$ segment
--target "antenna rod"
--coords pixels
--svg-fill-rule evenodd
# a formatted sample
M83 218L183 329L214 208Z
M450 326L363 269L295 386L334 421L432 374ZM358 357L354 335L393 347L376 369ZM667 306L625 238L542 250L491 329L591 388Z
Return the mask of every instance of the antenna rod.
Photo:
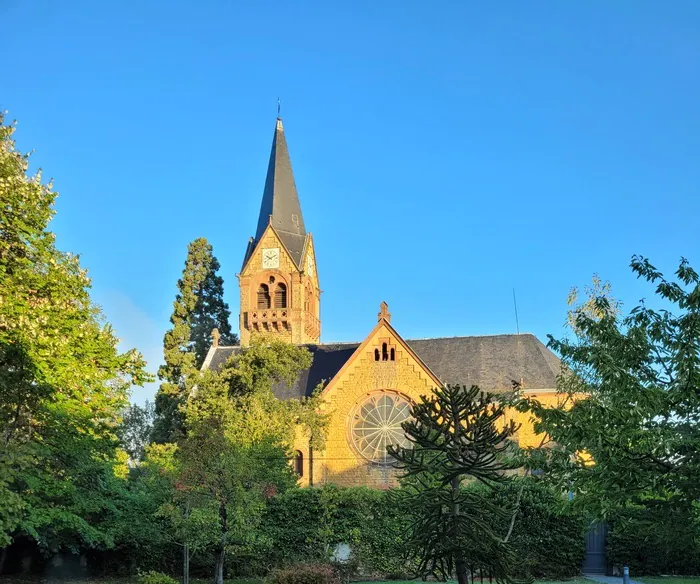
M519 329L518 313L517 306L515 290L513 287L513 297L515 314L517 335L518 334L519 335L520 334Z

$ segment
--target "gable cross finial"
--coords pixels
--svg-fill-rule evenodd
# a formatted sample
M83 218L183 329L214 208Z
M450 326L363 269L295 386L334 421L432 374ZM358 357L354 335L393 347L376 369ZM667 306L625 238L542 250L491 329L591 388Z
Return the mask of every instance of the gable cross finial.
M279 120L280 116L281 106L281 102L280 97L278 97L277 112L277 117Z
M390 322L391 320L391 315L388 311L388 304L384 301L382 301L380 305L380 311L378 314L378 321L385 320L386 322Z
M221 335L218 329L219 328L214 328L211 333L213 347L218 347Z

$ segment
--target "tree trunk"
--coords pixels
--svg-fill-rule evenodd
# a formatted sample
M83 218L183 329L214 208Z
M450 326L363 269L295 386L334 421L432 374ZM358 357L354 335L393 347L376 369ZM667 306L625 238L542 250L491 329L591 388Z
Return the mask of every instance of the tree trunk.
M190 555L189 546L185 544L183 547L183 584L189 584L189 571Z
M220 513L221 531L221 540L219 554L216 563L215 580L215 584L223 584L225 555L227 528L227 511L225 503L221 503L219 513Z
M0 553L0 576L3 572L4 564L6 559L7 553L7 547L4 547Z
M222 547L217 558L216 563L215 580L215 584L223 584L224 561L225 553L225 548Z
M458 521L460 509L458 503L454 500L451 510L453 525L453 540L456 545L455 560L455 565L457 580L458 584L468 584L467 567L462 550L459 546L459 536ZM453 494L453 500L459 496L460 482L459 477L455 477L451 483Z
M455 546L455 553L454 557L457 580L458 584L468 584L467 566L464 557L463 551L460 544L461 534L458 525L460 510L460 506L457 501L460 493L460 476L455 476L451 482L453 501L451 509L453 524L453 542ZM462 425L458 409L457 411L453 405L452 409L455 440L459 443L462 433Z

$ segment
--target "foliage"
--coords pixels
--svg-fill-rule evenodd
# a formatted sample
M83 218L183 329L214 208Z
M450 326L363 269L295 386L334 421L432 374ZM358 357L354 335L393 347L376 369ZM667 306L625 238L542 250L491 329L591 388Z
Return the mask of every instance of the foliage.
M43 184L41 172L28 176L28 156L16 151L12 138L15 128L0 118L0 310L0 547L9 544L14 537L27 536L45 550L112 547L118 524L123 482L114 474L119 462L115 431L121 409L125 406L130 385L148 381L143 359L136 351L118 352L118 340L90 298L90 281L76 256L56 249L54 234L48 230L56 195L51 184Z
M582 515L574 510L565 497L540 480L532 477L523 477L488 490L487 495L495 505L502 508L517 508L513 529L509 542L514 549L517 557L516 575L521 578L564 579L578 575L584 558L585 548L584 532L587 524ZM496 533L507 534L510 519L483 513L482 520L492 523L492 528ZM477 484L468 488L479 488Z
M632 575L675 574L700 574L700 537L697 510L690 516L682 512L676 511L669 512L665 507L648 507L632 506L617 511L610 517L607 541L607 559L614 565L619 566L628 565Z
M272 566L283 566L298 562L309 562L328 561L334 548L341 543L350 543L353 557L364 574L401 574L414 572L401 556L409 524L402 510L392 503L387 492L362 487L356 488L339 488L332 485L327 485L321 488L307 489L292 489L270 500L261 521L262 540L268 544L265 554L270 563L259 567L260 573L264 573Z
M177 580L161 572L153 571L147 571L149 572L139 573L138 578L138 584L178 584Z
M390 492L362 487L344 488L327 485L312 489L292 489L269 500L259 525L258 547L245 562L250 574L266 574L271 568L287 566L299 562L327 562L338 543L350 544L351 558L362 577L415 577L418 565L403 558L410 533L411 517L406 512L401 498ZM509 542L518 558L517 577L565 578L577 575L583 558L585 520L579 513L574 513L568 500L542 481L531 478L519 478L494 488L480 487L478 483L466 485L464 489L477 490L495 506L510 509L517 507L517 515ZM486 506L479 517L501 536L507 533L511 517L493 516Z
M280 400L274 396L273 389L275 384L294 385L301 371L311 366L312 356L306 348L289 344L272 337L257 335L252 338L250 345L232 356L218 374L206 373L199 378L202 385L216 386L216 390L223 400L226 396L246 412L246 431L249 439L262 439L267 436L275 436L286 448L291 446L299 426L304 430L315 447L321 449L324 445L328 416L319 412L320 399L316 395L309 398Z
M444 580L456 573L459 584L467 584L467 567L471 565L487 571L499 582L511 582L514 570L515 556L512 547L494 531L491 525L482 519L484 512L493 517L510 517L509 510L498 505L478 491L462 489L462 483L467 479L474 479L491 488L509 480L504 473L517 467L514 444L511 439L517 429L514 423L505 421L505 405L496 401L494 396L481 392L478 387L449 386L439 388L412 407L412 418L401 425L413 447L388 446L388 453L397 460L396 467L402 469L405 488L397 493L406 512L411 518L410 535L407 542L407 554L418 561L418 571L421 576L435 576Z
M288 450L292 443L302 403L278 401L271 390L277 380L295 380L300 370L311 363L307 350L276 341L265 341L258 339L249 348L232 359L220 373L204 372L197 377L197 390L190 399L186 410L188 434L181 444L177 458L179 469L175 500L177 505L187 510L188 523L197 515L208 518L209 530L199 531L200 538L204 532L209 534L208 547L215 551L217 558L215 580L220 583L223 579L226 555L236 559L249 554L258 545L257 529L268 498L295 485L296 479L288 462Z
M583 292L585 300L581 300L581 291L576 287L572 287L569 292L567 299L567 305L571 307L567 312L567 324L569 328L577 334L585 333L577 327L577 322L578 315L583 314L595 320L599 319L609 313L615 315L619 315L621 310L622 304L612 296L612 287L610 283L601 279L596 273L592 279L591 285L585 286ZM603 304L597 300L602 298L606 298L607 302Z
M187 378L200 368L212 341L211 335L214 328L218 329L221 343L231 345L237 343L237 336L232 333L229 321L230 311L223 299L223 280L217 273L221 265L212 253L212 246L203 238L198 238L189 244L187 256L182 276L178 281L178 291L170 320L172 327L164 336L164 350L165 364L159 368L158 377L162 382L156 397L156 421L154 425L153 439L158 442L170 442L178 440L183 432L183 415L181 408L192 385L187 385Z
M700 288L698 275L685 260L681 261L674 280L667 280L646 259L635 256L630 264L634 273L655 285L656 301L665 308L653 309L643 302L624 317L620 317L606 296L595 298L595 311L579 310L575 317L576 339L550 340L549 346L559 352L570 373L561 376L560 391L568 393L572 408L547 409L533 399L520 406L533 412L540 420L535 429L548 433L555 444L542 453L549 464L549 476L563 487L573 484L576 492L575 503L588 508L601 518L629 504L648 507L659 506L687 514L700 496L700 364Z
M155 417L155 406L153 402L147 400L143 407L136 404L129 404L122 414L122 421L117 431L121 445L128 454L132 461L139 461L143 459L146 447L149 443Z
M192 423L192 436L183 441L181 487L187 504L192 508L190 518L198 513L207 519L201 524L203 528L209 526L210 540L217 554L216 579L219 583L223 581L225 554L236 556L252 544L267 494L290 486L295 481L281 449L272 442L241 444L231 441L225 428L226 414L215 417L210 415L200 424Z
M270 584L340 584L340 580L336 571L330 564L296 564L287 568L274 571L269 578Z

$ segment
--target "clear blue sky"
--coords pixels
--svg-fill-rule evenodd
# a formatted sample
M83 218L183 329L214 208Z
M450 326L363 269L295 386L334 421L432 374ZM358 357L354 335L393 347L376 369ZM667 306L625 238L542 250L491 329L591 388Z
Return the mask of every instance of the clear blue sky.
M374 324L380 300L388 301L395 325L406 338L515 332L512 289L516 288L521 331L561 335L569 287L588 283L594 271L612 283L614 294L630 307L651 290L633 277L627 265L633 253L647 254L659 268L671 273L682 254L700 267L700 1L432 2L405 1L300 2L165 1L127 2L0 0L0 49L3 55L0 107L19 120L17 141L54 180L60 194L54 226L60 247L80 254L93 279L94 296L126 345L141 348L155 371L188 241L202 235L210 240L221 263L228 303L238 321L237 274L248 237L254 234L279 97L307 229L314 233L321 281L323 341L361 341ZM136 402L154 393L152 388L135 390Z

